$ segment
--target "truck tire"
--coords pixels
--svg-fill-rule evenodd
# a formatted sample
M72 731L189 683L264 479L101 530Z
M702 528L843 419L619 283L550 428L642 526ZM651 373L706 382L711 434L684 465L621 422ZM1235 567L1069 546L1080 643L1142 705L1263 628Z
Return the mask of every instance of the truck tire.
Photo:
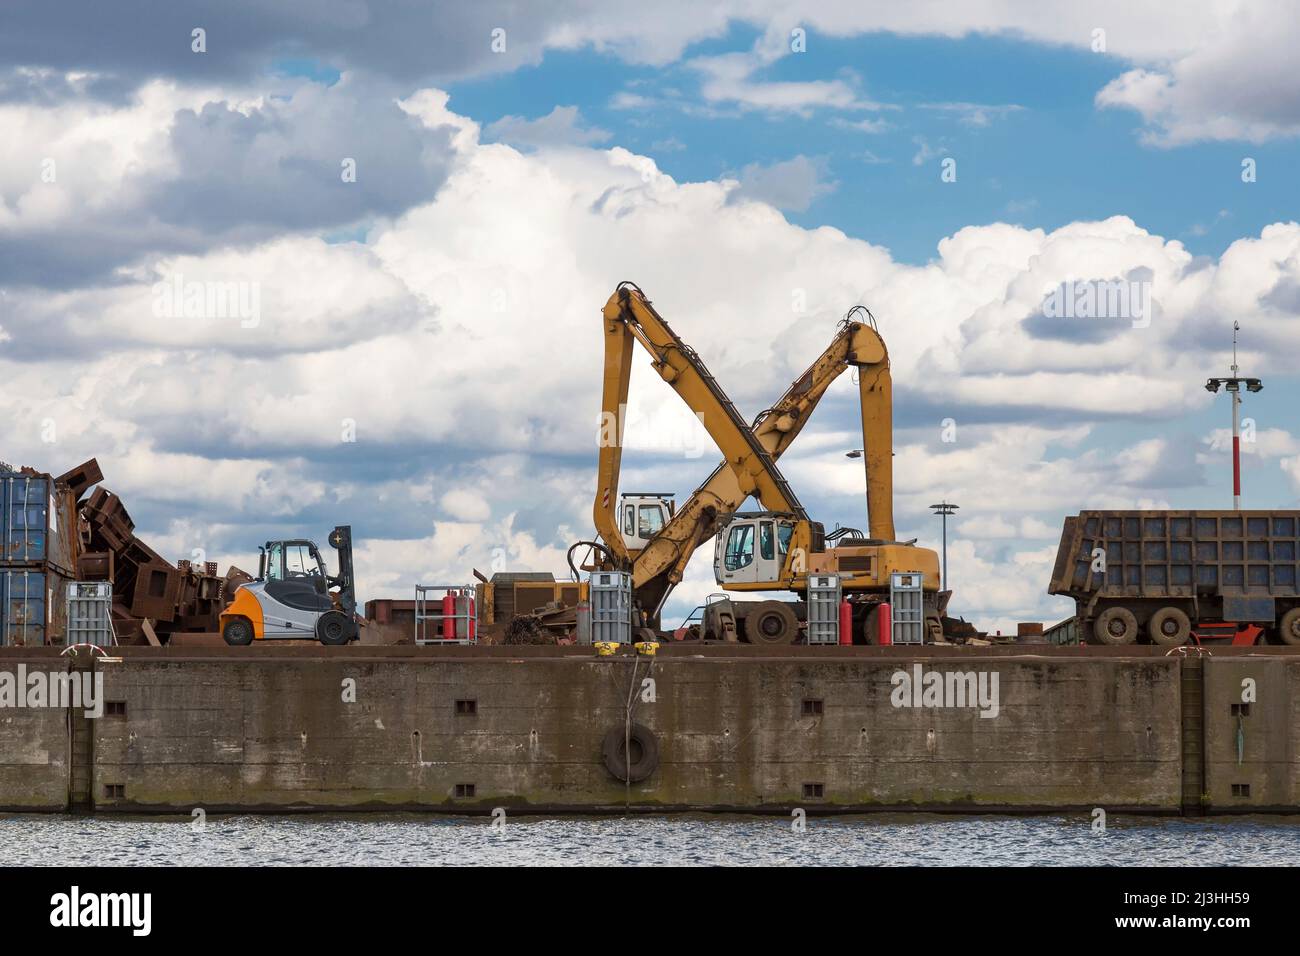
M1093 630L1096 641L1102 645L1117 646L1135 644L1138 634L1138 625L1135 615L1125 607L1113 606L1102 611L1095 620Z
M252 623L245 617L236 617L228 620L222 632L223 638L228 645L235 646L245 646L251 644L254 638Z
M1283 615L1278 630L1278 636L1284 643L1293 646L1300 645L1300 608L1292 608Z
M605 736L602 745L602 759L609 773L621 782L638 783L649 777L658 766L658 750L657 739L650 729L638 723L632 723L630 730L622 724L611 727Z
M756 604L744 617L744 629L746 640L752 644L764 646L779 646L793 644L799 635L798 618L789 602L777 600L770 600Z
M1168 606L1160 609L1153 614L1147 626L1148 635L1155 644L1166 647L1177 647L1187 643L1191 634L1191 626L1189 616L1177 607Z

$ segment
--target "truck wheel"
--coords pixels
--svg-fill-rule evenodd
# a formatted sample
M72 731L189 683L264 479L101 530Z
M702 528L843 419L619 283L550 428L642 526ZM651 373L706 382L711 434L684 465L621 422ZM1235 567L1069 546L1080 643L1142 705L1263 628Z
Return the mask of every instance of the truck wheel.
M744 624L746 639L751 644L771 646L789 645L795 642L799 632L797 616L788 602L775 600L761 602L746 614Z
M315 627L317 639L324 645L337 646L346 645L352 637L352 629L347 615L334 610L324 612L318 619Z
M1134 614L1125 607L1111 607L1104 609L1094 622L1094 636L1100 644L1114 646L1134 644L1139 630Z
M1289 645L1300 645L1300 608L1292 608L1283 615L1278 630L1278 635L1283 642Z
M1188 615L1176 607L1164 607L1153 613L1147 627L1148 635L1154 643L1167 647L1177 647L1186 643L1190 637L1191 627Z

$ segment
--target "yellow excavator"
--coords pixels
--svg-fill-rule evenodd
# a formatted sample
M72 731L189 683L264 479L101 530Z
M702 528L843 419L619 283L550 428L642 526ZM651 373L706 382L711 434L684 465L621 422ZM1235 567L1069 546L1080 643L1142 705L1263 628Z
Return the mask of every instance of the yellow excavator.
M891 572L902 571L921 574L927 632L937 639L948 594L939 592L938 554L895 539L892 511L892 391L887 351L876 329L846 317L830 346L773 407L760 414L752 427L745 422L697 354L680 340L635 284L622 282L604 307L605 357L603 406L606 416L619 415L627 400L633 342L638 340L652 356L652 366L698 416L725 459L679 510L662 500L661 526L644 541L635 533L654 528L656 522L628 522L636 511L657 506L654 496L642 494L615 501L621 464L622 433L601 444L593 519L602 544L597 544L598 564L583 567L630 570L642 627L656 629L661 609L697 547L715 537L715 579L726 591L806 591L808 574L839 574L843 592L853 606L854 633L869 641L874 609L888 597ZM811 520L775 461L788 448L831 383L849 365L859 370L870 538L862 539L851 528L832 533L830 547L822 523ZM709 636L767 644L794 643L806 614L804 601L729 601L721 622ZM766 510L740 514L737 510L752 495Z

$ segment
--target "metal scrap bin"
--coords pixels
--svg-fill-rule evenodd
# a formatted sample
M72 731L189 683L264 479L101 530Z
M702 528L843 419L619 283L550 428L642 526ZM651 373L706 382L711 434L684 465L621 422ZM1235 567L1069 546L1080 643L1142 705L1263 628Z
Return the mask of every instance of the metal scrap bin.
M807 591L807 635L806 640L809 645L835 645L839 644L841 588L839 575L809 575Z
M83 643L106 647L113 646L115 642L111 616L112 604L112 585L107 582L70 582L67 586L67 614L66 643L70 645Z
M591 625L593 643L611 642L625 644L631 642L631 603L632 581L631 575L625 572L593 572L590 579Z

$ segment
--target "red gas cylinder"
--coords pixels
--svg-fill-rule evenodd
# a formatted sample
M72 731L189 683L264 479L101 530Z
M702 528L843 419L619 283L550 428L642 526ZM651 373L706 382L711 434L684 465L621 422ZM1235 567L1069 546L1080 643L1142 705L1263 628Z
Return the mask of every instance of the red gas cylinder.
M441 635L443 639L454 639L456 623L454 616L456 612L454 595L448 592L442 600L442 606Z
M852 625L852 608L849 600L843 599L839 608L839 645L846 646L853 644Z
M878 609L878 644L882 646L892 646L892 613L891 606L887 603L881 603Z

